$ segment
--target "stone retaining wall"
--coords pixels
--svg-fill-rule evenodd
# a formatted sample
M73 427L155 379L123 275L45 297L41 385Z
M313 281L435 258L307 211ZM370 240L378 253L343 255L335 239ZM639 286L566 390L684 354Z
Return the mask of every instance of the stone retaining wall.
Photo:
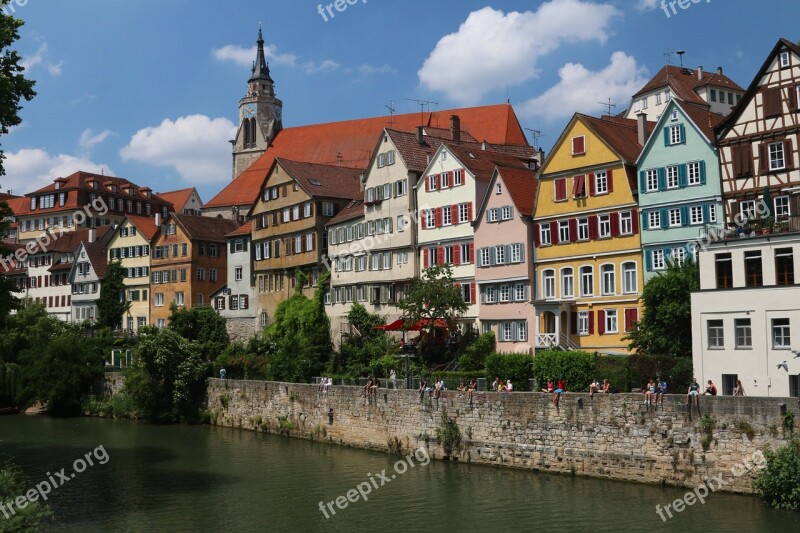
M438 401L426 398L421 402L417 391L379 389L376 400L362 399L360 387L334 386L325 394L314 385L209 379L208 406L214 425L271 432L370 449L406 452L425 445L433 458L445 458L443 447L437 442L436 431L441 425L443 412L459 426L463 446L449 458L462 461L621 480L692 487L702 484L704 478L722 475L727 484L721 490L750 493L752 474L741 475L739 467L768 445L774 449L785 444L782 405L800 421L800 407L796 398L701 397L701 414L687 412L685 395L668 395L657 409L643 405L643 394L596 395L592 400L585 394L564 394L558 407L551 403L551 396L539 393L475 393L471 405L465 394L447 390Z

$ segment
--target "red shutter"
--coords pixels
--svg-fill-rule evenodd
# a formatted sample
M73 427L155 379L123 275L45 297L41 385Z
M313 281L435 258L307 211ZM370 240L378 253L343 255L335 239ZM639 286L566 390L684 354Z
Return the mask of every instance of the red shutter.
M598 310L598 334L603 335L605 332L605 311L603 310Z
M475 302L476 304L476 283L472 282L471 284L470 282L470 302L474 304Z
M453 264L456 265L460 264L460 246L461 245L458 244L454 245L453 254Z
M588 185L589 191L589 196L594 196L596 191L595 190L595 175L594 173L590 173L587 177L588 181L589 181Z
M468 204L468 220L470 223L473 219L473 204L474 203L470 202Z
M425 183L425 191L428 192L430 191L430 181L428 177L424 177Z
M566 200L567 194L567 183L565 178L555 179L555 197L556 201L561 201Z
M577 322L578 320L578 316L577 312L571 312L570 317L570 331L572 335L577 335L578 333L578 326Z
M537 223L538 224L534 224L534 244L536 248L540 247L541 244L540 239L540 232L541 224Z
M451 188L455 186L454 184L454 180L455 172L453 171L449 171L448 174L448 179L449 187Z
M443 208L439 207L435 209L435 226L437 227L441 227L443 222L443 216L442 209Z
M423 268L428 268L429 266L429 253L427 248L423 248L422 250L423 262Z
M577 219L571 218L568 222L569 228L569 232L570 242L573 243L577 241Z
M794 161L793 144L791 138L784 139L784 158L785 162L786 170L792 170L794 167Z
M591 310L587 312L588 318L588 333L591 335L595 334L594 333L594 311Z
M49 280L50 276L45 276L44 281L44 286L47 287L49 286Z
M454 226L455 225L459 223L458 214L458 204L454 204L450 206L451 212L451 222ZM452 176L451 179L452 181Z
M620 233L619 228L619 224L620 218L618 212L613 212L610 214L611 234L612 237L618 237Z
M469 245L469 263L474 265L475 259L474 243L472 241Z
M68 295L67 298L67 305L70 306L71 304L71 295Z
M559 235L558 226L559 226L557 221L553 221L550 223L551 227L551 240L552 244L559 244Z
M427 229L427 213L426 209L421 211L417 211L420 213L420 219L421 229Z
M610 168L607 172L607 188L609 193L612 193L614 189L613 186L613 172Z
M632 231L633 235L635 235L639 233L639 212L636 208L631 211L632 223Z
M53 307L53 298L54 297L50 296L48 298L48 307Z
M596 240L598 237L598 219L596 215L591 215L588 220L589 226L589 236L590 240Z
M631 309L625 309L625 332L629 332L633 330L634 324L638 319L638 308L633 308Z
M767 148L767 143L762 141L759 145L758 149L759 157L759 174L766 174L768 171Z
M444 246L439 246L437 249L437 264L441 265L445 264L445 260L444 262L445 257L444 250Z

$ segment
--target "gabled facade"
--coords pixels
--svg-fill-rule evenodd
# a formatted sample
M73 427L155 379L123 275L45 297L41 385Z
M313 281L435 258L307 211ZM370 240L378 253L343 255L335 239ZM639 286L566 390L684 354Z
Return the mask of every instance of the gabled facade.
M698 239L706 227L723 222L722 197L718 153L714 143L713 127L721 123L722 117L712 113L704 107L673 100L657 122L637 162L641 236L646 280L665 270L671 258L681 262L694 250L687 250L687 244Z
M197 216L202 215L203 204L202 200L196 188L187 188L179 190L158 193L159 197L173 206L173 211L182 214Z
M98 315L97 303L101 293L101 282L105 274L107 264L106 249L104 244L99 242L82 242L76 252L74 262L69 273L69 282L72 288L71 313L73 322L86 322L95 323Z
M741 381L748 396L800 397L800 360L794 356L800 349L800 229L795 226L794 231L766 236L724 239L711 243L699 253L700 290L691 295L692 319L693 360L696 377L704 384L709 378L718 385L723 395L731 395L737 380Z
M252 238L252 222L247 222L226 236L227 246L227 283L211 295L213 306L222 317L226 319L226 328L232 341L246 342L267 325L267 315L263 312L257 316L253 269L253 263L255 255L251 242Z
M474 222L475 231L474 236L476 264L475 278L479 296L479 316L482 332L494 331L498 350L504 352L533 352L534 343L529 332L535 331L535 315L531 303L533 292L534 269L533 228L532 213L536 188L535 171L499 167L495 171L482 200Z
M360 170L344 167L303 163L278 158L262 184L260 197L248 216L252 221L252 239L255 259L254 268L257 291L257 317L266 314L264 324L270 324L278 305L293 294L297 271L305 272L307 279L304 293L311 296L316 288L328 244L325 224L360 194Z
M717 128L717 141L720 151L722 182L726 213L729 222L757 217L765 213L767 209L757 209L765 189L769 189L769 208L776 220L800 215L800 159L798 153L800 118L800 47L782 38L775 46L751 84L737 109Z
M177 214L173 213L159 229L151 245L151 279L150 320L157 327L166 327L171 313L170 307L173 303L180 308L211 306L211 297L227 280L227 252L225 235L237 228L239 224L235 221Z
M643 283L635 163L642 149L637 121L610 117L596 118L577 113L563 132L541 170L534 213L536 257L536 348L559 346L611 353L625 353L629 350L623 338L639 317L639 296Z
M108 245L108 261L120 260L124 277L125 297L130 304L130 310L123 319L124 326L128 334L136 334L144 326L150 325L150 287L151 245L157 233L160 222L160 214L153 218L141 217L129 214L114 230Z

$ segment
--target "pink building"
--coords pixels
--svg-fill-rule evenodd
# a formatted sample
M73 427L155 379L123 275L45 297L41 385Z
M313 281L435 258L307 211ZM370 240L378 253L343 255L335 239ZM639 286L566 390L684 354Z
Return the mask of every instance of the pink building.
M535 315L532 303L534 272L532 213L536 189L535 170L496 167L475 219L475 244L476 282L479 288L479 318L483 332L493 331L496 335L498 352L532 352L535 346L530 334L535 331L534 325Z

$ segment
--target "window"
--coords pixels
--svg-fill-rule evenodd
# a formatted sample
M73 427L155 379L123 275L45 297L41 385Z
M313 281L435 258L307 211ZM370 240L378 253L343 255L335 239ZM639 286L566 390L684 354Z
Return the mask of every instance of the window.
M780 64L781 68L785 68L790 66L790 55L788 51L783 51L780 55Z
M586 153L585 136L577 136L572 138L572 155L582 155Z
M499 301L505 303L511 301L511 286L507 285L500 286L498 291L499 295Z
M491 248L481 248L480 251L480 266L482 267L491 266Z
M472 303L472 284L467 283L465 284L461 284L460 286L462 299L467 303Z
M174 303L178 306L184 306L184 293L182 292L176 292L174 295Z
M209 269L209 279L212 283L217 281L217 269L213 268Z
M782 248L775 250L776 282L776 284L781 286L794 285L795 278L794 276L793 253L793 248Z
M331 202L323 202L322 205L322 216L329 217L333 216L334 214L334 204Z
M495 189L495 194L498 195L502 194L502 185L503 184L497 183Z
M702 224L704 221L703 214L703 210L702 206L691 206L690 209L690 224Z
M577 219L577 234L578 232L577 239L580 241L585 241L589 239L589 223L588 218L584 217Z
M471 253L471 245L468 243L463 243L459 245L460 249L460 264L468 264L472 262Z
M637 268L635 262L625 262L621 266L623 277L623 294L635 294L638 290L638 285Z
M162 293L156 293L155 296L155 306L158 307L163 307L164 305L164 294Z
M755 200L748 200L740 202L740 214L743 220L748 220L756 218Z
M459 186L463 184L463 176L462 171L463 170L459 169L454 171L454 186Z
M243 267L241 266L236 266L235 269L235 281L242 281L243 277Z
M559 228L559 242L566 243L570 242L570 234L569 221L562 220L558 222Z
M499 209L493 208L487 210L487 221L490 222L497 222L498 220L499 214L498 210Z
M550 245L552 241L551 240L551 231L549 223L539 224L540 238L540 246Z
M444 226L448 226L452 225L452 208L451 210L449 206L446 206L446 207L442 209L442 225Z
M603 295L612 295L616 293L615 268L613 264L606 264L601 266L601 287Z
M580 282L581 296L593 296L593 267L589 266L584 266L580 268Z
M772 171L785 169L784 144L782 141L778 142L769 143L768 147L769 155L769 170Z
M662 102L662 98L661 93L657 93L655 96L656 100L656 105L660 105Z
M689 186L701 184L701 167L700 162L691 162L687 164L688 176L687 183Z
M565 201L567 198L567 182L566 178L559 178L554 181L555 191L555 201Z
M668 214L669 226L671 227L682 226L681 217L681 209L679 208L668 209Z
M579 335L589 335L589 316L588 311L581 311L577 313L577 331Z
M395 182L394 186L395 192L396 197L408 195L408 183L407 179L403 179Z
M724 329L723 320L708 320L707 325L708 349L724 349Z
M628 235L633 234L633 221L632 216L633 216L631 211L620 212L619 225L620 225L619 229L621 235Z
M606 171L599 171L595 173L595 193L596 195L608 193L608 179Z
M429 190L435 190L439 187L437 187L438 176L436 175L432 175L428 176L428 181L427 185Z
M787 318L780 318L778 319L772 319L772 339L773 349L790 349L791 345L790 327L790 320Z
M510 206L503 206L501 210L501 220L508 220L512 219L512 207Z
M542 275L543 297L545 299L555 299L555 274L554 270L544 270Z
M607 215L598 215L598 234L599 238L607 238L611 236L611 226L610 215L606 214Z
M517 323L517 341L523 342L527 340L527 321L522 321Z
M572 267L568 267L561 270L561 298L574 298L574 276Z
M501 331L502 341L509 342L513 340L512 322L503 322Z
M710 99L712 102L716 102L717 100L716 90L714 89L710 89Z
M648 228L652 229L661 227L660 211L652 211L648 212Z
M727 103L730 105L734 105L734 94L731 92L729 92L727 93L728 97Z
M675 145L683 143L682 126L680 125L672 125L668 127L669 135L669 145Z
M577 199L584 198L586 197L586 175L580 175L573 178L573 197Z
M679 174L677 166L666 166L667 188L670 189L679 188Z
M715 223L717 220L717 209L716 205L710 203L709 208L709 217L708 221L711 223Z
M738 349L747 349L752 348L752 342L751 319L747 318L735 319L735 347Z
M426 228L432 228L436 226L435 213L435 209L429 209L424 212L425 220L426 224L425 225Z
M686 253L686 249L682 247L679 248L674 248L671 253L672 261L676 264L680 266L684 265Z
M522 263L522 244L518 243L510 245L510 263Z
M746 286L752 287L763 286L762 258L761 251L745 251L744 253Z
M605 310L605 333L609 334L618 333L618 310Z
M203 268L198 268L197 271L197 280L200 281L204 281L205 277L205 269Z
M484 301L487 303L496 303L496 288L492 286L488 286L484 291Z
M788 218L791 214L790 209L790 205L789 196L784 195L776 197L773 201L774 205L774 211L773 213L776 220L780 218Z
M462 203L458 205L458 224L469 222L469 203Z
M502 245L495 247L495 252L496 264L501 265L506 263L506 247Z
M732 258L730 253L721 253L715 255L716 281L716 287L719 289L729 288L733 287L733 273Z
M527 299L527 288L525 284L519 283L514 285L514 301L523 301Z
M665 259L663 250L651 250L651 265L653 270L663 270L665 267Z

